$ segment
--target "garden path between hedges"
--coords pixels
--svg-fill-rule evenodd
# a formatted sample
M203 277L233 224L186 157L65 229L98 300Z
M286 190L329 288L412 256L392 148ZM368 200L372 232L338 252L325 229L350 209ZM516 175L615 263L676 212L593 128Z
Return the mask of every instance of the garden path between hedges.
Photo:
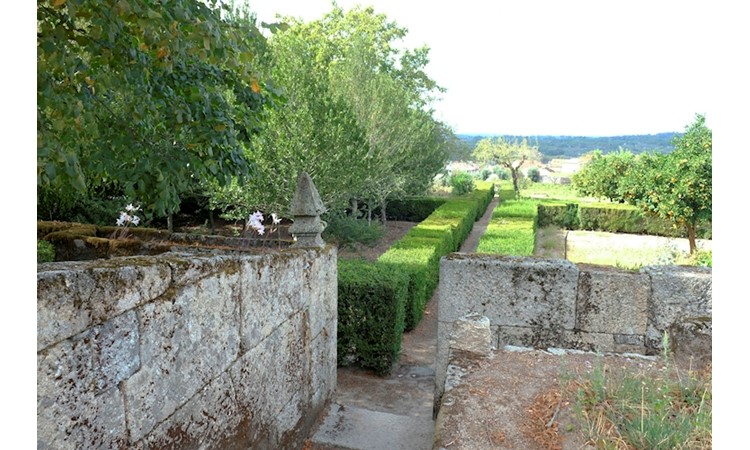
M437 321L438 287L426 306L423 318L417 327L403 336L401 356L389 376L382 377L365 370L349 367L340 367L337 371L337 386L331 406L314 430L305 448L311 450L365 449L370 450L420 450L432 448L434 436L434 423L432 416L435 376L435 359L437 344ZM417 223L393 221L386 223L386 235L374 248L359 246L353 249L339 249L339 257L354 258L359 257L374 260L411 229ZM472 252L476 250L479 240L487 227L493 211L499 200L495 198L488 206L483 216L475 223L471 232L461 247L460 252Z
M594 354L557 356L541 350L519 352L500 349L495 352L493 367L489 372L477 372L481 378L474 381L464 410L457 410L444 434L435 443L435 423L432 419L437 339L437 325L438 287L426 306L423 319L415 329L403 335L402 352L390 375L382 377L371 372L351 367L337 369L337 386L330 407L319 419L304 446L304 450L425 450L434 448L444 450L524 449L566 450L595 448L587 444L581 433L581 426L574 417L570 391L564 389L562 380L570 378L572 374L583 376L590 374L597 360ZM416 223L392 221L387 223L385 237L373 248L358 246L353 249L339 249L339 257L375 259L405 234ZM642 371L663 370L658 362L617 356L608 356L605 365L614 369ZM474 252L498 202L495 198L461 247L460 252ZM566 232L556 231L561 247L538 248L536 254L550 258L564 258Z

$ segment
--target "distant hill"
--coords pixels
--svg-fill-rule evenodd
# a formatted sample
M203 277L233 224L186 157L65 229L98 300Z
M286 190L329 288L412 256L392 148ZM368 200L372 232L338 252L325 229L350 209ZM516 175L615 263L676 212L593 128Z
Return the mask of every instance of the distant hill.
M541 153L548 158L571 158L580 156L593 150L600 150L604 153L614 152L621 148L629 150L636 154L644 152L653 151L664 153L668 153L673 150L672 141L675 135L680 133L669 132L650 135L631 135L607 137L567 136L504 136L510 140L527 138L530 144L537 145ZM457 137L465 144L462 148L473 150L478 142L488 135L466 135L458 134ZM457 159L461 159L467 155L457 155Z

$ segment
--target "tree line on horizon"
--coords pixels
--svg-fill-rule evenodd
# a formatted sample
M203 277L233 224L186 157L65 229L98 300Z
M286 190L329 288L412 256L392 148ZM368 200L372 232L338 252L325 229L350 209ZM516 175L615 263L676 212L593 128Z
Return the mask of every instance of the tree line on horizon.
M561 158L575 158L595 150L599 150L604 154L615 152L621 149L627 149L636 154L647 152L670 153L674 148L673 139L681 134L674 132L661 133L645 135L628 135L605 137L577 136L525 136L503 135L504 140L513 141L527 139L529 143L535 145L544 159ZM460 143L454 148L449 156L450 160L473 160L472 153L480 141L491 135L477 135L457 134Z

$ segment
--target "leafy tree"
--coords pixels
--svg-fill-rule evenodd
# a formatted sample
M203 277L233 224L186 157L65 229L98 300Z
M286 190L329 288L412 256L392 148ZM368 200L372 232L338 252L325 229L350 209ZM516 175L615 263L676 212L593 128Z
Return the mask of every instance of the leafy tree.
M623 196L628 202L638 205L645 211L671 221L676 226L685 227L690 247L690 253L694 254L696 250L696 224L702 220L711 220L712 214L712 132L705 124L705 117L697 114L694 122L687 126L684 134L676 137L673 142L675 150L667 155L658 154L642 155L638 158L638 162L627 172L620 188Z
M427 53L426 49L400 50L394 45L407 31L371 9L358 7L346 12L335 5L322 19L304 23L292 18L283 19L290 27L270 37L264 66L275 83L285 90L287 102L265 114L264 130L249 152L257 167L257 176L213 195L214 204L234 213L239 218L253 208L282 208L291 200L298 170L310 172L328 209L343 209L351 199L363 199L369 204L382 203L389 194L413 192L427 187L436 173L443 167L447 129L433 119L428 105L433 92L440 89L423 72Z
M621 149L616 152L604 155L598 150L591 153L589 162L584 165L581 170L572 176L572 185L581 195L608 199L614 202L623 200L620 190L621 179L633 165L636 157L630 151Z
M501 136L493 138L485 138L478 142L473 154L477 161L489 164L496 164L504 166L510 171L514 189L517 197L520 197L519 174L519 170L525 161L530 160L538 160L541 156L536 146L529 145L527 139L510 141Z
M261 124L260 113L267 98L261 93L266 87L254 69L253 56L263 39L257 28L221 17L228 6L217 1L179 0L157 3L145 0L37 0L37 186L48 191L58 190L83 195L104 188L114 190L142 203L148 214L165 215L178 210L181 194L192 189L198 182L210 180L223 185L234 176L245 177L253 171L245 153Z

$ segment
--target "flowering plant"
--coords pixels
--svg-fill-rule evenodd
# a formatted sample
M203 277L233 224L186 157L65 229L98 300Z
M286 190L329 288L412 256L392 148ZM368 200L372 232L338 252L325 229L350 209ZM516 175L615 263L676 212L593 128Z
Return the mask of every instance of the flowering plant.
M260 211L256 211L248 217L247 223L241 235L244 239L249 236L256 236L256 241L260 235L261 236L266 235L266 227L263 223L265 219L263 215ZM280 230L278 230L278 225L281 221L281 218L275 213L271 214L272 223L269 229L269 234L278 231L279 241L280 246Z
M115 224L120 228L119 235L117 230L110 236L115 239L124 239L128 234L128 228L130 225L137 226L140 222L140 217L135 214L137 212L142 208L139 206L135 206L131 203L126 206L124 211L120 211L120 215Z

